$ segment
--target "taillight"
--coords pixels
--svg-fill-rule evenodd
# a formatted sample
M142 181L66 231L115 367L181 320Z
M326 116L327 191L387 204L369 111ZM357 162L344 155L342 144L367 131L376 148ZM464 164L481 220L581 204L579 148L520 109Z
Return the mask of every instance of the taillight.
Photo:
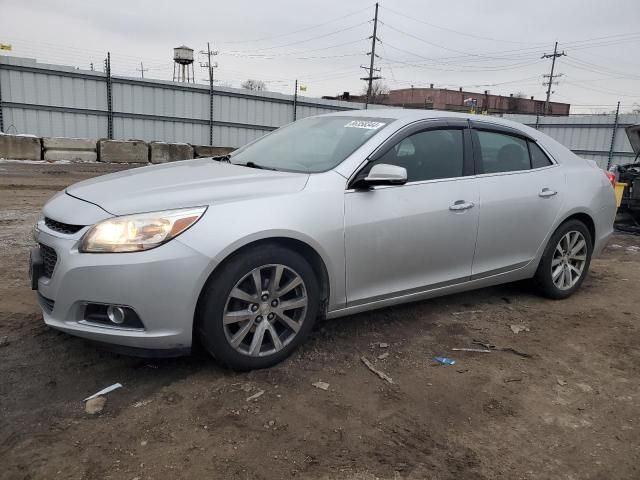
M604 171L604 172L612 186L613 187L615 188L616 181L616 177L615 173L608 171Z

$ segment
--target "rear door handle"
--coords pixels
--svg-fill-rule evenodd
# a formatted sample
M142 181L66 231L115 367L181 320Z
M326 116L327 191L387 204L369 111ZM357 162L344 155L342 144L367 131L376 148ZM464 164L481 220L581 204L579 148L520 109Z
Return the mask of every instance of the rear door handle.
M549 189L550 188L543 188L539 193L539 197L544 198L552 197L558 193L557 191Z
M458 200L460 201L456 201L453 205L450 205L449 209L452 211L461 211L469 209L474 207L475 204L472 202L467 202L463 200Z

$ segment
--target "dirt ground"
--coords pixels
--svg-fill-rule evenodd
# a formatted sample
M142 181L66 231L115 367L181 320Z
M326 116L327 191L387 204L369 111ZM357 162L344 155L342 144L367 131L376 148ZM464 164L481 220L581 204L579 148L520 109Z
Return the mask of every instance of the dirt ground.
M90 343L46 328L26 276L32 224L46 199L68 184L116 169L105 165L56 165L0 163L0 478L7 479L276 479L291 478L322 479L640 479L640 252L627 247L640 245L640 237L617 235L603 256L593 261L591 272L579 293L566 301L549 301L536 296L526 284L506 285L320 323L308 342L287 361L271 369L242 374L226 371L205 356L149 361L102 352ZM105 410L97 416L86 415L82 399L117 381L125 387L109 394ZM527 358L508 350L479 353L455 352L452 347L474 347L473 338L531 355ZM395 382L391 385L370 372L359 358L363 355ZM430 359L437 354L457 359L454 366L438 366ZM311 385L319 380L331 384L326 392ZM509 326L522 325L530 329L515 334ZM246 399L263 391L254 401Z

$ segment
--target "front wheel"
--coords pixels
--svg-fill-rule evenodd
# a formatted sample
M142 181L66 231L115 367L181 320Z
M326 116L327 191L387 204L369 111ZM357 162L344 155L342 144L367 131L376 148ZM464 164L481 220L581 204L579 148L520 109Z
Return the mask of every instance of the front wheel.
M587 273L589 267L593 249L593 244L590 232L580 220L569 220L560 226L551 237L538 267L535 278L542 294L552 299L561 299L569 297L580 287Z
M313 270L307 261L297 252L275 245L263 245L239 254L229 260L214 276L208 284L201 302L197 324L201 343L214 357L234 370L246 370L269 367L286 358L305 338L313 326L317 313L319 301L319 286Z

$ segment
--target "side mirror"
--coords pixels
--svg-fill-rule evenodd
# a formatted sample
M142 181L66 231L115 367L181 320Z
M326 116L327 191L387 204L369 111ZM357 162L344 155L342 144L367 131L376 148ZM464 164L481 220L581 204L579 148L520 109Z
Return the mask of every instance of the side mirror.
M405 168L394 165L386 164L376 164L371 169L366 177L362 180L361 184L365 186L392 185L401 185L407 183L407 172Z

